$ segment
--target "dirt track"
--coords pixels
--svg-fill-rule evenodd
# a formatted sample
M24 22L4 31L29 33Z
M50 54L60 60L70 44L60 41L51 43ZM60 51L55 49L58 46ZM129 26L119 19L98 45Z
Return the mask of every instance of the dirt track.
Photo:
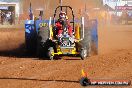
M1 36L0 43L0 88L82 88L78 82L78 81L81 76L81 69L83 69L87 72L89 77L93 79L128 79L132 81L132 45L131 47L132 41L132 29L131 31L132 26L114 26L110 25L105 27L101 26L99 28L99 55L97 56L93 56L83 61L78 58L75 58L65 57L61 60L52 61L36 60L39 58L29 58L25 57L22 53L24 52L23 46L24 40L24 30L20 29L21 30L12 30L14 29L6 30L2 29L0 32L0 38ZM116 86L108 87L98 86L100 87L95 86L91 86L87 88L132 88L132 86L124 87Z

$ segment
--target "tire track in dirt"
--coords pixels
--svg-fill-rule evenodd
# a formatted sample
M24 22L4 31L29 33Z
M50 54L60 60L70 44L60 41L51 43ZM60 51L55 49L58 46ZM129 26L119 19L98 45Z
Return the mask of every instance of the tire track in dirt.
M115 66L119 64L117 64L117 61L119 61L119 63L123 63L121 65L123 66L124 64L122 60L120 60L122 56L123 59L124 57L128 52L129 51L124 52L126 51L119 51L121 52L117 55L118 54L112 54L108 56L101 55L101 56L90 57L90 58L84 61L74 61L76 62L62 60L53 62L49 61L37 61L31 60L27 63L23 64L25 67L29 67L34 64L36 63L38 67L39 65L40 73L39 71L37 75L36 73L32 73L32 69L29 68L26 69L28 70L30 69L30 74L33 75L31 74L35 75L36 74L36 77L39 73L40 77L41 80L45 79L45 76L41 75L42 73L43 75L43 71L41 72L46 65L48 67L46 67L45 71L44 69L45 74L50 71L54 69L55 68L63 67L60 70L60 72L54 72L53 70L53 74L49 74L48 76L57 76L59 74L60 78L58 79L67 79L67 77L64 77L67 75L69 80L73 80L75 75L76 76L78 76L74 78L79 78L80 76L80 71L75 70L74 72L74 69L79 69L81 68L83 64L85 64L84 68L86 72L88 72L91 78L98 78L102 77L106 78L110 77L115 78L115 76L109 74L113 73L111 74L115 73L113 72L118 70L119 69L114 69L114 71L113 71L113 67L117 67ZM19 81L23 83L19 83L23 86L26 84L27 84L30 86L29 84L34 85L36 84L40 86L39 88L44 87L46 88L46 86L50 88L51 87L56 86L60 86L60 88L66 87L69 88L73 88L74 86L78 86L75 88L81 88L79 87L80 85L76 83L71 83L73 82L69 83L65 82L61 81L63 82L45 81L47 82L43 81L42 82L40 81L35 81L35 84L34 81L28 81L24 80L26 81ZM94 73L89 73L89 69L87 69L91 66L93 66L92 69L96 72ZM110 65L112 68L109 69L111 71L108 71L107 67L108 69ZM129 58L132 54L130 53L131 54L126 57L128 57L127 59L131 59ZM103 88L101 87L89 87L92 88ZM52 66L48 66L48 65L52 65L51 64L55 67L53 69ZM37 86L32 86L33 88L37 88ZM21 79L21 76L18 75L17 77L19 78L20 77ZM35 67L36 71L38 70L36 66ZM55 77L54 80L58 78L59 77ZM70 62L65 64L64 63L64 62ZM31 62L33 63L30 63L30 66L29 66L29 62ZM122 55L120 57L120 54L124 54ZM116 61L114 64L113 61ZM109 87L104 87L107 88L111 88ZM104 60L107 59L108 61ZM105 76L103 75L108 74ZM130 61L129 65L131 63ZM125 73L124 71L123 75ZM18 80L17 84L19 82ZM18 84L17 88L19 86ZM129 62L128 60L126 61ZM106 65L101 65L104 64ZM121 74L119 77L120 78ZM26 88L26 86L24 87L25 88ZM115 87L110 87L113 88ZM98 64L97 62L98 60ZM15 65L14 67L16 67ZM119 68L121 68L120 66ZM47 80L49 80L48 78ZM128 86L127 88L129 88ZM105 68L107 69L104 69ZM104 70L106 71L103 71ZM29 83L26 83L27 82ZM60 84L62 85L59 85Z

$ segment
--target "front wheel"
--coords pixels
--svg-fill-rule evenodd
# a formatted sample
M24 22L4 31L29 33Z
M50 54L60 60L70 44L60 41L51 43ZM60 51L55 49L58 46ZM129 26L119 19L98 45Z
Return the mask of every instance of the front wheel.
M54 58L54 54L53 56L54 51L53 47L51 47L48 49L47 56L49 60L53 60Z
M81 49L80 56L82 60L86 59L88 55L88 50L86 48L82 48L84 49Z

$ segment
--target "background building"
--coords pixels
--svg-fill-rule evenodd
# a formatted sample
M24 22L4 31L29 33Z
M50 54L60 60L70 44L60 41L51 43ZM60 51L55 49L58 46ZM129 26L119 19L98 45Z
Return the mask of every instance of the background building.
M8 12L13 12L13 16L14 16L15 23L19 23L24 20L29 19L29 15L30 3L31 1L32 11L34 15L34 16L38 17L39 15L40 10L43 11L44 15L44 17L42 17L48 19L51 15L52 17L55 9L59 4L60 0L0 0L0 8L1 12L7 13ZM62 6L63 5L67 5L72 6L73 9L76 16L82 15L84 10L85 12L86 10L86 8L88 13L92 13L95 11L91 12L90 11L94 9L92 8L96 8L100 7L100 6L102 2L101 0L63 0Z
M124 10L127 10L131 15L132 11L132 0L103 0L103 4L105 5L106 4L115 10L115 12L118 16L122 16L121 15Z
M9 24L7 23L13 24L14 23L15 25L15 21L19 18L20 14L24 13L23 12L23 8L22 10L23 6L22 8L23 4L23 0L0 0L0 18L1 24L5 24L3 23Z

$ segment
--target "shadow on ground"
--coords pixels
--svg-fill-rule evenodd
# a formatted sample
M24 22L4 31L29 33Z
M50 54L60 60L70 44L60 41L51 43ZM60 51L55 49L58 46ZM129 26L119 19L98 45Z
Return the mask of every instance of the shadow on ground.
M12 49L7 50L9 49L6 50L0 50L0 56L11 57L24 58L36 57L34 56L36 55L29 55L26 51L25 44L21 44L19 47Z
M39 57L35 54L37 53L31 54L28 52L27 51L25 45L26 44L21 44L19 47L12 49L0 50L0 56L7 57L21 58L36 58L36 60L49 60L46 56L40 57ZM55 55L54 60L62 60L60 59L67 60L82 60L78 57L80 56L66 55L59 55L61 56L56 56Z

